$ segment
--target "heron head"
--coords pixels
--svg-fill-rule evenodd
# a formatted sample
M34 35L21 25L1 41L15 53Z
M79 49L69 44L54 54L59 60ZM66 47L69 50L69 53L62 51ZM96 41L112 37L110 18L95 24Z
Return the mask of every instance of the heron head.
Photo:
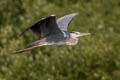
M71 33L72 36L77 38L78 37L83 36L90 35L90 33L87 33L74 31L72 32Z

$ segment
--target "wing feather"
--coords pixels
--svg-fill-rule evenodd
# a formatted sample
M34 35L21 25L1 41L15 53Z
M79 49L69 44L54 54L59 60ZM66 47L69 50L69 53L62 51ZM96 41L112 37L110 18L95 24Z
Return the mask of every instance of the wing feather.
M66 15L57 19L57 23L59 28L62 30L68 31L67 30L67 29L70 23L73 19L74 17L78 15L78 13L74 13L72 14Z
M27 28L21 33L19 37L23 35L24 33L30 29L30 31L31 29L34 34L35 34L36 38L36 39L40 39L47 36L48 35L52 35L61 33L62 35L62 33L58 26L56 22L56 16L54 15L50 15L52 16L48 16L37 21L33 24Z

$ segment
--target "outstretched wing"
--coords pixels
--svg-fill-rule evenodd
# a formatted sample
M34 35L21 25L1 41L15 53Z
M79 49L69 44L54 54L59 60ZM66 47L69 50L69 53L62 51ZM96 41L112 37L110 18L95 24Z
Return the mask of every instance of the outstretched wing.
M72 13L74 14L70 14L57 19L57 23L59 28L62 30L68 31L67 30L68 26L74 17L78 15L78 13Z
M36 39L40 39L49 35L59 34L59 33L63 34L57 25L56 20L56 16L54 15L50 15L52 16L48 16L39 20L33 24L23 31L21 35L20 36L24 34L26 31L30 29L30 31L31 29L34 34L35 34L36 38Z

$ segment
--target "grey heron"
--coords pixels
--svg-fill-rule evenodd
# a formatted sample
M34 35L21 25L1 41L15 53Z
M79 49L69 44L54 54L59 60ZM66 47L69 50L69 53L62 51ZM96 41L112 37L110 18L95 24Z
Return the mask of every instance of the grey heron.
M37 21L23 31L20 36L24 34L26 31L31 30L34 34L36 38L36 41L32 43L27 45L29 47L21 50L17 50L13 53L21 53L25 51L27 51L41 46L50 45L74 45L78 43L78 37L88 35L91 33L84 33L75 31L69 32L68 31L68 27L70 23L74 18L74 17L78 15L78 13L72 13L74 14L69 14L64 16L57 19L56 20L56 15L51 15L41 19Z

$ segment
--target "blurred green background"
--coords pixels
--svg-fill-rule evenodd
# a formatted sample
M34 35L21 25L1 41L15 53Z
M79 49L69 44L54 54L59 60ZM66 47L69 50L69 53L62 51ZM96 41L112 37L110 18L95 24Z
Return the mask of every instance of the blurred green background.
M0 80L120 80L120 0L0 0ZM69 31L91 32L91 36L80 37L79 39L79 43L77 45L73 46L47 46L23 53L24 54L11 55L11 52L15 51L17 49L22 49L26 47L26 45L34 41L34 37L31 31L26 32L21 38L17 39L18 35L27 27L37 20L44 17L52 14L56 14L57 18L65 15L68 14L74 13L75 12L79 13L79 14L72 22L69 27Z

